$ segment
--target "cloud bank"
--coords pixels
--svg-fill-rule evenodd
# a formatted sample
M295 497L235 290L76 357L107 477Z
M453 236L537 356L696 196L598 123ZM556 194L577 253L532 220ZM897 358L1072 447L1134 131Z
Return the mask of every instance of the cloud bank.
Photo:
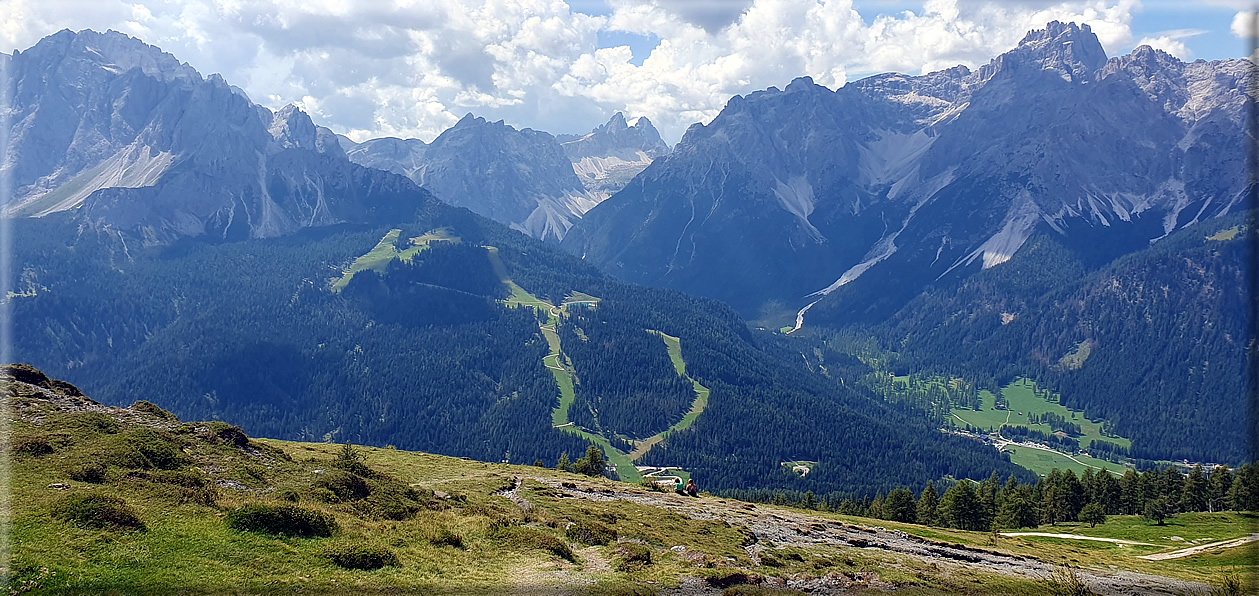
M925 0L919 10L865 16L848 0L606 0L606 9L584 14L562 0L407 0L387 1L295 0L147 0L82 2L74 0L0 0L0 49L24 49L61 28L117 29L165 49L204 73L219 72L258 102L273 107L297 102L320 123L359 140L380 136L417 137L429 141L467 112L556 133L587 131L616 111L650 117L670 143L677 140L689 124L712 119L731 96L786 83L803 74L833 89L858 76L888 71L919 73L962 64L973 67L1014 46L1025 33L1054 19L1089 24L1110 51L1132 43L1131 18L1140 0ZM638 66L628 46L599 47L598 36L609 31L660 40ZM1141 40L1186 58L1183 31Z

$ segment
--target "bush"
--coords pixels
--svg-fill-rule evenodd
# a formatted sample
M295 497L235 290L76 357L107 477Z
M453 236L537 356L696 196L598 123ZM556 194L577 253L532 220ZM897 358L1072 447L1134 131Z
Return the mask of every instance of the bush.
M534 528L519 526L509 526L501 529L496 536L505 538L508 543L516 548L529 549L537 549L545 551L571 562L576 562L576 557L567 543L562 539L548 532Z
M17 454L22 454L34 456L40 456L50 454L54 451L49 439L46 435L19 435L14 437L12 445L12 451Z
M464 545L461 535L445 527L441 527L433 531L428 538L429 542L435 546L450 546L462 549Z
M791 589L785 590L774 590L751 585L736 585L722 591L722 596L805 596L805 593L800 591Z
M218 442L238 447L244 447L249 445L250 439L243 430L236 426L219 421L213 421L206 424L209 429L210 438Z
M363 499L371 495L371 489L366 480L360 476L342 470L334 469L327 471L312 483L315 489L327 489L333 496L332 502L343 502Z
M146 529L136 512L120 498L98 494L70 495L53 505L51 513L54 518L70 522L83 527L102 529L135 529L143 531Z
M251 504L227 513L226 523L231 529L283 536L302 537L328 537L336 530L337 524L330 515L292 505Z
M705 579L708 584L714 587L721 588L726 588L737 585L744 584L758 584L761 579L758 575L740 569L727 567L711 570L705 574Z
M585 520L569 526L566 531L566 536L570 539L588 545L605 545L616 540L617 536L616 530L600 523L593 521Z
M66 420L67 426L86 431L104 434L116 434L120 429L120 425L118 421L112 417L100 412L82 412L69 415Z
M143 400L133 403L130 409L135 411L149 414L163 420L170 421L178 421L177 417L173 414L148 401Z
M618 557L615 564L617 570L624 572L635 570L652 563L651 552L650 548L640 544L634 543L625 543L618 545L617 550Z
M323 554L334 564L345 569L364 570L376 570L388 566L395 566L399 564L397 556L389 549L384 547L364 544L332 545L323 550Z
M137 469L175 469L182 466L187 461L177 442L152 429L141 428L126 434L122 440L122 444L115 452L115 462L122 467Z
M69 476L72 480L94 484L99 484L105 481L107 473L107 467L98 463L88 463L72 468L69 472Z

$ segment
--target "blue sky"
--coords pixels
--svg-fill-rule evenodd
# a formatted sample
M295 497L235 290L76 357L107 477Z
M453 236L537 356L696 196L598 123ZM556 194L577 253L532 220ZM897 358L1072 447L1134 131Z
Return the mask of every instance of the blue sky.
M964 64L973 68L1014 47L1027 31L1055 19L1089 24L1111 56L1126 54L1139 44L1149 44L1183 59L1223 59L1246 55L1247 43L1234 32L1234 20L1256 0L330 0L0 0L0 51L22 50L59 29L116 29L162 48L205 74L218 73L245 90L254 101L275 109L295 102L319 123L358 140L380 136L414 137L429 141L468 112L517 126L563 133L584 133L620 110L628 117L649 116L668 142L675 142L690 124L712 119L732 96L783 84L803 74L832 89L869 74L892 71L914 74Z

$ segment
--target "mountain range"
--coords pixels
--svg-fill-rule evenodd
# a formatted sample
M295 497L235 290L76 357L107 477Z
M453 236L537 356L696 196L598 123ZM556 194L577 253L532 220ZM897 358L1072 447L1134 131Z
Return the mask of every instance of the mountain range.
M641 118L630 128L620 112L587 135L556 138L545 132L515 128L501 121L493 122L469 114L428 144L416 139L378 138L359 143L341 137L349 158L356 163L405 175L443 200L468 209L540 239L558 242L583 214L619 189L655 159L669 150L647 118Z
M919 76L880 74L832 91L807 79L732 99L712 122L693 125L671 150L645 117L630 125L620 113L587 135L556 136L468 115L431 142L386 138L357 143L317 125L296 106L269 111L216 75L205 77L157 48L117 32L59 32L8 58L13 112L1 166L15 188L3 214L13 219L15 355L118 404L141 388L181 416L227 419L258 435L400 446L495 461L555 458L596 442L609 453L654 465L681 465L716 489L783 489L864 496L933 479L1029 473L979 441L939 432L938 421L903 404L887 403L861 380L929 373L993 391L1023 375L1060 392L1064 404L1114 424L1138 458L1240 462L1245 427L1228 406L1242 388L1243 280L1244 115L1254 102L1242 60L1186 63L1147 47L1110 59L1088 27L1053 22L978 70L959 67ZM780 464L812 462L805 478ZM567 312L564 303L592 305L588 312ZM695 387L712 391L701 405Z
M344 222L368 222L410 216L423 202L395 178L349 163L331 130L315 126L306 114L291 106L275 113L254 103L216 74L206 78L168 54L123 34L62 31L11 57L9 66L11 107L9 141L0 164L14 187L11 201L3 207L7 216L42 216L71 211L80 222L130 234L148 244L163 244L187 237L229 239L276 237L304 228Z
M1056 22L1030 33L1014 48L974 71L961 66L918 76L883 74L856 81L833 91L802 77L786 87L734 97L711 123L692 125L673 152L583 218L563 241L565 248L623 279L721 299L748 316L802 326L806 307L871 273L895 275L899 305L938 279L972 274L1008 261L1034 234L1051 234L1092 266L1147 246L1171 232L1236 210L1246 193L1244 115L1253 97L1244 60L1183 62L1148 45L1110 59L1089 27Z
M259 435L410 448L493 461L551 462L597 443L629 475L636 474L628 454L660 466L680 463L713 490L771 488L862 496L944 477L1030 476L1004 455L976 441L939 432L928 418L835 379L808 373L799 362L766 349L734 312L719 302L617 281L562 251L516 230L439 199L442 179L474 197L474 172L521 171L509 156L533 150L555 163L554 176L577 180L572 159L551 135L469 117L427 146L397 140L356 146L321 128L294 106L271 113L217 77L205 78L160 50L121 34L65 31L13 56L16 108L4 161L19 191L7 208L15 262L5 300L14 312L13 356L64 377L112 404L143 394L182 416L227 420ZM647 120L622 128L618 119L570 146L579 162L617 147L617 135L638 142L652 136ZM350 159L391 153L420 166L413 172L368 168ZM807 478L782 467L780 462L804 459L814 463ZM571 302L595 306L560 317ZM430 194L406 174L438 188ZM695 383L711 391L699 403ZM648 142L640 153L664 151Z

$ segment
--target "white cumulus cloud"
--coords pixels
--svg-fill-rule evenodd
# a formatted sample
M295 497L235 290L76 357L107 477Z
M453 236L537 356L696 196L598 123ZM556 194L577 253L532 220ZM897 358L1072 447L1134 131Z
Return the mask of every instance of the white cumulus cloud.
M359 140L384 135L431 139L467 112L553 132L585 132L617 111L651 118L671 143L693 122L710 120L733 95L784 84L803 74L833 89L856 77L886 71L917 73L963 64L974 67L1013 47L1026 32L1053 20L1087 23L1111 52L1131 44L1131 15L1141 7L1138 0L924 0L916 10L877 15L846 0L612 0L595 17L578 11L563 0L96 0L0 0L0 50L25 49L58 29L117 29L165 49L204 73L219 72L257 101L274 108L298 102L320 123ZM660 41L639 64L629 46L599 47L603 33L633 34ZM1150 39L1150 44L1187 56L1180 38Z
M1236 13L1231 23L1231 31L1237 38L1248 39L1254 35L1254 20L1257 14L1253 11L1241 11Z

